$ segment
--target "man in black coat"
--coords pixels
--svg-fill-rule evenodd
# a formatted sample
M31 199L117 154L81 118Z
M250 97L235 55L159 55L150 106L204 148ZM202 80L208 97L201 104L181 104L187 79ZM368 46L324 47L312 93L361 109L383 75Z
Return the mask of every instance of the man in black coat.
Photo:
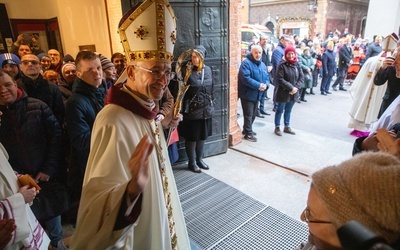
M398 96L400 93L400 78L396 78L396 70L395 66L391 65L386 65L385 62L389 60L391 60L387 58L375 76L374 80L374 84L378 86L384 85L387 81L387 86L380 109L378 116L379 119L381 116L390 105Z
M270 38L266 35L261 35L260 40L260 45L262 48L262 56L261 60L267 67L268 74L270 74L272 67L270 50L268 50L268 46L270 45ZM264 108L264 103L267 96L268 87L260 96L260 102L259 109L256 115L257 117L264 118L263 114L264 115L270 115Z
M40 62L37 56L32 54L27 54L22 57L20 67L22 73L21 78L17 80L18 87L19 87L25 91L29 97L35 98L40 100L46 103L56 117L59 122L60 127L63 123L65 111L63 102L62 95L57 85L51 83L44 79L40 73L41 65L40 67Z
M366 56L365 60L367 60L371 57L379 55L382 51L381 42L382 44L382 37L378 35L374 36L374 42L368 45L367 52L366 51Z
M22 89L18 88L16 82L6 73L0 69L0 115L1 120L0 133L0 140L9 154L9 161L12 168L20 174L30 174L38 183L47 182L56 179L61 175L63 171L61 162L62 158L62 135L61 128L56 118L49 107L43 102L37 99L29 97ZM54 218L40 222L48 231L52 246L58 249L65 249L62 242L63 234L61 222L61 215Z
M339 52L339 57L338 74L336 79L333 85L332 86L333 90L337 91L337 85L339 85L339 90L346 91L346 90L343 85L344 81L345 78L347 74L348 68L353 62L353 54L351 46L351 39L350 37L346 37L344 44L340 49Z

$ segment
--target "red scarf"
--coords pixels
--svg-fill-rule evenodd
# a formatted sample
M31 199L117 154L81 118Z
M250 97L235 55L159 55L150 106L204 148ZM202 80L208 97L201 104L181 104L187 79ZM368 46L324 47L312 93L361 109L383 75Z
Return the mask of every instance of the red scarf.
M286 58L286 57L285 55L285 60L291 64L293 64L297 63L298 60L296 55L293 59L289 60Z

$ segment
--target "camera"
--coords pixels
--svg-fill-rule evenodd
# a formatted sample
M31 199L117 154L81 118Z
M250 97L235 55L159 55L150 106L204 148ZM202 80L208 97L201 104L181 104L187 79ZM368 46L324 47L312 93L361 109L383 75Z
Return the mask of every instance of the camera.
M383 237L378 235L366 227L358 221L353 220L348 222L339 228L338 227L337 233L343 250L391 250L395 249L387 245L386 241Z

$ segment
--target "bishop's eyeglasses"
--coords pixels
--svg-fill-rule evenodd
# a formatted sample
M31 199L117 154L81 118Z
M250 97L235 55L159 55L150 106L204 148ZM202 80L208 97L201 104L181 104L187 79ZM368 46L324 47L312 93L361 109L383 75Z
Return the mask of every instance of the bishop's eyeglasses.
M155 79L159 79L163 76L164 76L169 79L173 79L175 75L175 72L167 71L162 72L157 70L152 70L142 67L135 65L134 66L134 67L145 71L151 73L152 75Z

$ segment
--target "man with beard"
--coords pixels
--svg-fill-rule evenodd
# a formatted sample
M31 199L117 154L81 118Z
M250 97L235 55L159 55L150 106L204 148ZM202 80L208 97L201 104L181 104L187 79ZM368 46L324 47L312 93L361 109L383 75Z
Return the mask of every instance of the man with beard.
M307 206L299 218L308 224L309 232L308 243L302 244L297 250L328 250L343 249L336 230L351 220L356 220L372 231L381 236L392 246L400 240L400 207L398 179L400 175L400 161L398 157L385 152L371 152L358 155L336 166L330 166L318 171L312 175L312 182L308 196Z

